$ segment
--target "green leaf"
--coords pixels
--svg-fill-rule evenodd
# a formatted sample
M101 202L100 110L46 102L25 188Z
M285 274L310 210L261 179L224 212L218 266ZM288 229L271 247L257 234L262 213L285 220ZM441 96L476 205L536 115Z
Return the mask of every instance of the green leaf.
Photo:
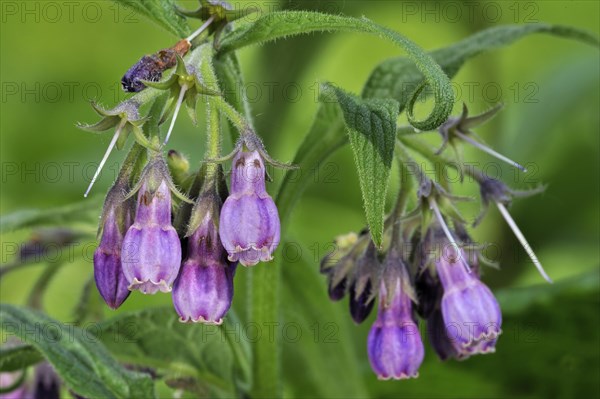
M598 46L598 39L590 33L574 28L562 26L542 24L529 24L527 25L509 25L493 27L479 32L448 47L436 50L430 53L431 57L440 65L445 73L451 78L457 74L460 69L467 60L488 50L497 49L510 44L532 33L545 33L577 40ZM412 59L405 57L400 57L387 60L377 66L371 74L363 90L363 98L395 98L400 104L402 110L411 98L413 92L424 80L424 74L413 63Z
M400 34L387 28L378 25L364 18L360 19L342 16L303 11L283 11L265 14L253 21L246 21L239 23L234 23L234 29L224 34L217 46L218 53L226 53L250 45L264 43L289 36L319 31L327 32L336 31L356 32L372 34L380 38L388 40L403 48L416 67L425 77L427 83L434 95L435 105L430 115L424 121L415 121L410 114L408 119L412 125L421 130L431 130L436 128L447 119L453 107L454 95L449 80L437 63L412 41ZM415 98L419 93L414 93Z
M324 84L321 89L322 99L326 101L336 101L341 108L357 168L366 216L374 243L380 247L382 243L385 207L385 203L390 171L392 164L396 134L396 125L399 112L398 102L392 99L376 99L364 100L348 93L330 84Z
M233 348L240 354L247 354L248 348L237 349L245 342L239 338L243 332L243 327L232 319L233 314L228 314L224 326L209 326L201 324L188 324L180 323L176 313L172 307L161 307L123 314L100 324L100 339L121 361L142 366L148 366L165 370L176 376L184 376L196 378L212 387L215 393L233 393L233 381L235 370Z
M96 218L101 208L100 201L102 197L95 197L83 201L56 208L46 209L26 209L17 211L0 217L0 233L5 233L21 229L43 226L63 226Z
M114 360L106 349L93 335L90 331L66 325L40 313L28 309L2 303L0 307L0 321L2 329L8 334L14 334L23 341L35 347L53 366L55 370L70 389L83 397L122 398L155 398L154 385L149 375L134 372L127 370Z
M16 345L18 346L6 347L0 347L0 371L5 372L17 371L36 364L44 359L37 350L32 345Z
M175 2L172 0L113 0L116 2L128 7L137 12L143 15L160 26L181 38L188 36L191 31L189 26L185 18L176 13Z

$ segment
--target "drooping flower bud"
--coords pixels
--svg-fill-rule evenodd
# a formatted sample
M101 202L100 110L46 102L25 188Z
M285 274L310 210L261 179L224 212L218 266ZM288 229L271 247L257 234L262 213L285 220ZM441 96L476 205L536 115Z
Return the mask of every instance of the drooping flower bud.
M52 367L48 362L43 362L36 367L33 390L34 391L32 396L35 398L54 399L59 399L61 396L60 389L61 391L61 382L58 376Z
M245 151L241 150L233 157L231 180L231 192L224 204L220 216L220 226L219 231L222 244L229 254L229 260L233 262L239 261L243 266L252 266L261 261L270 261L280 239L280 224L279 217L275 203L266 191L265 184L265 167L263 159L258 151Z
M349 287L349 303L350 313L355 323L360 324L368 317L374 307L376 292L376 276L379 270L380 263L377 257L377 250L373 242L369 240L369 244L360 257L356 260L356 268Z
M143 174L138 196L137 208L134 222L125 235L122 252L122 261L124 273L129 283L129 290L139 290L145 294L153 294L158 291L170 292L173 283L179 271L181 260L181 245L178 235L171 223L171 185L166 167L162 158L157 158L149 164Z
M465 266L467 259L466 254L461 249L458 253L454 248L450 246L452 253L444 250L435 262L437 273L444 290L441 302L441 310L445 327L452 342L457 352L464 356L480 353L487 353L493 351L495 340L501 332L502 317L498 302L488 287L480 281L477 275Z
M438 307L437 309L433 310L427 319L427 331L430 343L439 358L443 361L451 358L462 359L466 357L462 353L458 352L448 334L441 311Z
M129 227L131 223L131 214L126 212L125 220L118 221L115 213L121 213L115 209L110 209L104 223L102 231L102 237L99 245L94 253L94 275L97 287L102 297L109 307L116 309L126 300L130 293L128 286L128 282L123 272L121 260L121 248L123 241L124 233Z
M125 234L133 222L134 200L124 198L129 188L129 173L123 173L113 186L107 195L103 209L100 225L101 236L99 245L95 251L93 259L94 267L94 276L97 288L102 297L109 307L116 309L126 300L130 293L127 280L123 272L121 257L122 245Z
M331 300L336 301L341 300L345 295L348 289L350 288L348 282L354 272L357 259L364 249L366 241L361 239L367 235L365 234L358 235L355 233L350 233L336 237L334 246L332 251L325 256L321 261L320 268L320 272L327 275L328 293Z
M410 287L405 267L396 249L392 247L388 253L384 267L384 275L381 281L379 292L379 305L378 316L369 332L368 341L368 353L371 366L379 379L386 380L391 378L398 379L417 378L418 370L424 358L424 348L416 322L413 314L412 301L409 293Z
M233 280L236 264L228 262L227 254L220 241L217 228L219 210L221 201L212 190L200 197L192 214L192 218L200 218L199 225L188 239L188 256L183 265L180 273L174 284L173 291L173 300L175 308L182 322L199 322L220 325L232 302L233 294Z

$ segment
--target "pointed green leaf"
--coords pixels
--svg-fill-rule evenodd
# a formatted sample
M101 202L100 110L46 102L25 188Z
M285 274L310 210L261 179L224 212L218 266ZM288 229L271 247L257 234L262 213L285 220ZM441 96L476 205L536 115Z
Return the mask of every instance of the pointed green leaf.
M324 101L336 101L341 108L357 168L366 216L373 240L377 246L381 246L382 242L386 195L390 171L392 163L396 136L396 125L399 112L399 107L397 101L390 99L379 99L365 100L344 91L330 84L323 84L321 93Z
M160 26L181 38L185 37L189 34L191 30L184 17L180 16L176 11L174 0L113 0L116 2L128 7L137 12L143 15Z
M47 316L29 309L17 307L13 305L4 304L0 306L0 320L1 328L8 334L16 335L20 339L36 348L52 365L55 370L68 387L76 393L84 397L119 398L155 398L154 385L149 375L130 371L121 366L109 353L106 349L93 335L90 331L66 325Z
M590 44L598 46L598 38L591 34L582 30L564 26L541 24L530 24L526 25L509 25L493 27L479 32L448 47L436 50L430 53L431 57L440 65L445 73L451 78L456 75L466 61L486 51L506 46L530 34L537 33L544 33L577 40ZM377 66L371 74L363 90L363 97L370 98L394 98L399 102L402 109L406 106L414 91L424 81L424 75L414 64L412 59L405 57L400 57L387 60Z
M11 347L0 347L0 371L5 372L18 371L35 364L36 364L44 359L37 350L32 345L19 345Z

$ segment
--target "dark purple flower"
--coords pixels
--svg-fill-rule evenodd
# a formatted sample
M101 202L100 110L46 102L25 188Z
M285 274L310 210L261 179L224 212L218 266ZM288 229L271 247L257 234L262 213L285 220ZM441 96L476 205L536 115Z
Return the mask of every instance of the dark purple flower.
M441 311L440 309L434 309L427 319L427 330L430 343L436 353L441 360L446 360L450 358L462 359L465 356L458 352L448 334Z
M48 362L43 362L36 367L33 390L34 389L33 398L38 399L60 399L61 382L58 376L52 367Z
M329 298L333 301L337 301L341 300L345 296L347 280L344 277L341 281L334 285L333 280L333 275L330 274L328 278L328 292Z
M351 316L356 324L362 323L369 315L374 307L376 292L374 290L377 279L375 277L379 271L380 265L378 258L377 248L373 242L370 240L367 246L362 253L356 260L354 273L351 280L349 290L349 304Z
M263 159L258 151L244 151L240 150L235 156L232 163L233 167L231 177L231 193L223 205L220 216L219 232L222 244L229 254L229 260L233 262L239 261L243 266L252 266L261 261L270 261L280 239L280 222L276 206L273 200L266 191L265 184L265 168Z
M131 213L126 211L122 217L121 224L114 213L124 213L121 211L112 207L108 212L102 228L102 236L99 245L94 253L94 274L96 285L102 297L109 307L116 309L126 300L130 293L128 286L128 282L123 272L121 260L121 251L124 235L131 224Z
M158 291L170 292L173 283L179 271L181 260L181 245L177 233L171 224L171 195L169 186L164 178L157 181L152 177L144 180L138 194L138 202L134 224L128 229L123 242L122 257L123 271L129 283L129 290L139 290L145 294L153 294Z
M197 209L205 214L198 228L188 239L188 257L183 264L179 275L174 284L173 291L173 300L175 308L182 322L199 322L220 325L232 302L233 294L233 280L236 264L228 262L227 253L220 242L217 229L218 208L213 201L220 201L209 199L199 200Z
M493 352L496 339L501 332L502 317L499 305L493 294L487 286L480 281L476 273L468 269L466 254L462 250L457 254L455 250L453 255L443 253L436 261L436 269L444 291L441 303L441 310L446 331L456 350L462 356L468 356L479 353L486 353Z
M390 273L383 278L380 288L378 316L370 330L368 338L368 354L371 366L379 379L386 380L391 378L398 379L417 378L418 370L424 358L424 348L416 322L413 315L412 301L405 288L403 280L398 273ZM394 288L393 292L389 292L390 287Z
M356 284L352 284L349 290L349 303L350 313L352 318L356 324L360 324L368 317L372 310L375 302L372 296L371 282L367 281L366 285L360 293L357 293Z

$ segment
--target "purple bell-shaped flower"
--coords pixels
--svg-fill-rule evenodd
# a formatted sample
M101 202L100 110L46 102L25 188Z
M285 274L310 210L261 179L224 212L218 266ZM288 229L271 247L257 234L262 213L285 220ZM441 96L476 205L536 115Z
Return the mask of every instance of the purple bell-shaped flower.
M252 266L261 261L270 261L280 239L280 221L276 206L273 200L266 191L265 182L265 167L263 158L258 151L247 151L239 150L232 161L231 192L223 205L220 216L219 232L222 243L229 255L228 259L233 262L239 261L243 266Z
M227 254L220 241L217 227L219 206L221 201L216 195L212 193L199 199L191 219L199 216L200 224L188 239L188 255L182 266L180 273L173 286L173 300L175 308L182 322L199 322L210 324L220 325L232 302L233 294L233 280L236 267L236 263L227 262Z
M123 271L129 283L129 290L138 290L145 294L154 294L159 291L170 292L173 283L179 272L181 260L181 244L176 231L171 224L171 193L164 163L159 161L157 169L150 163L148 171L144 176L138 195L138 201L134 223L127 232L123 242L122 257Z
M416 378L418 374L418 370L424 358L424 348L419 331L413 313L413 304L408 292L410 288L405 267L397 253L396 249L392 248L386 257L384 276L381 282L379 293L379 304L378 315L370 331L368 338L368 353L371 367L381 380Z
M460 357L464 357L479 353L489 353L494 351L496 339L501 332L502 317L498 302L488 287L482 283L475 272L468 268L466 254L461 249L458 253L452 248L454 254L442 253L435 262L437 272L444 291L441 302L441 311L445 328L448 336Z

